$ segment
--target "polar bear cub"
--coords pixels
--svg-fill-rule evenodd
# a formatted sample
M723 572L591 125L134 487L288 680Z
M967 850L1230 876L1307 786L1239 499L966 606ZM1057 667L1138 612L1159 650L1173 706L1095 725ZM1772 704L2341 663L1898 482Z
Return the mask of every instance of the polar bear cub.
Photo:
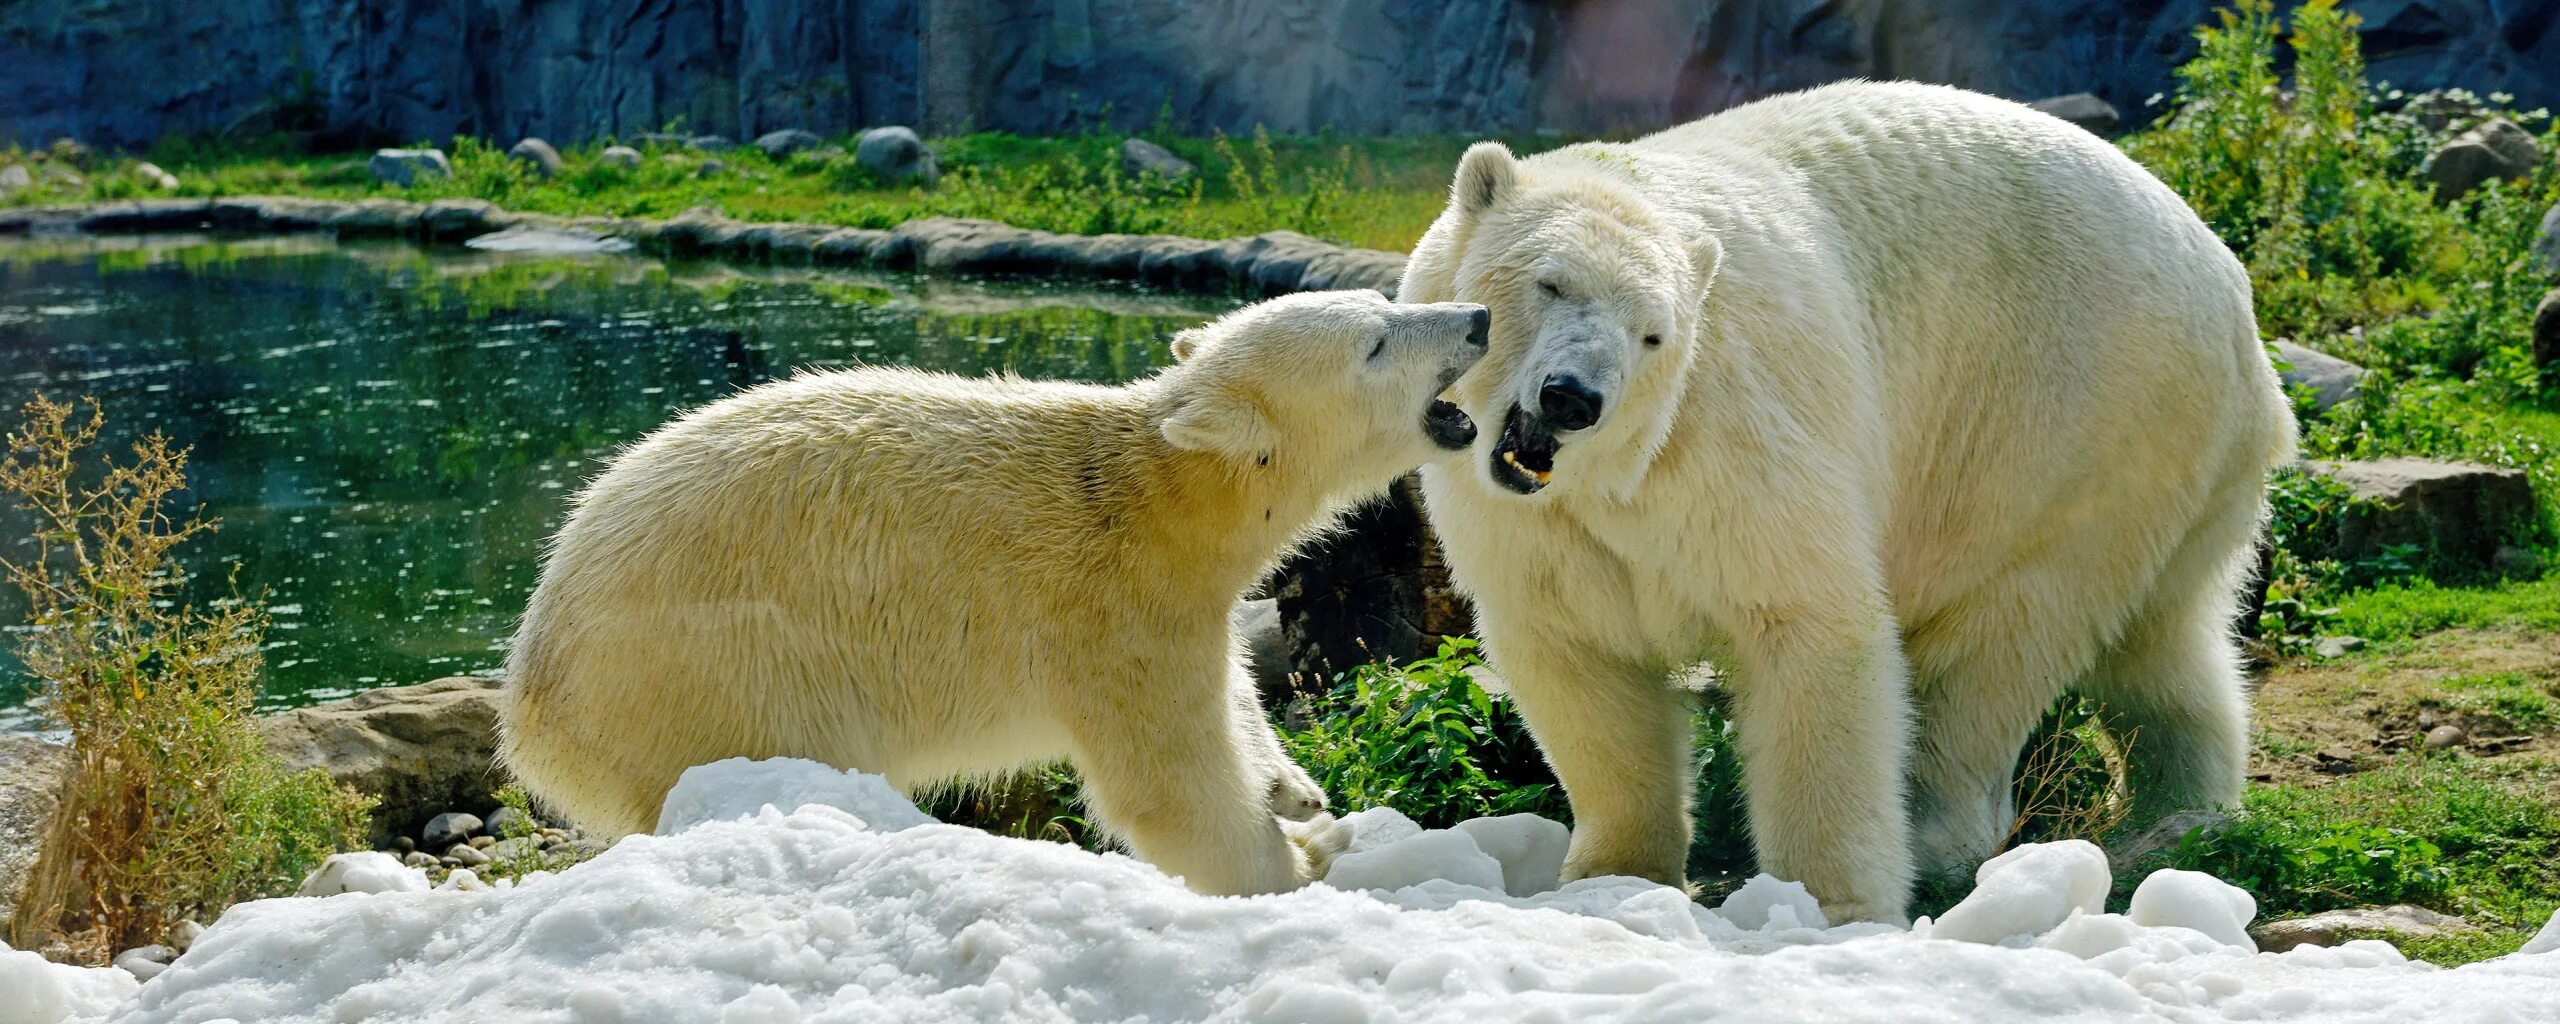
M2263 506L2263 477L2293 446L2288 406L2258 339L2246 272L2181 199L2115 148L2068 124L2005 101L1939 86L1855 83L1771 98L1625 144L1582 144L1521 160L1496 143L1472 147L1456 169L1450 205L1412 253L1402 299L1482 302L1494 312L1492 348L1454 392L1485 430L1474 452L1424 467L1426 508L1500 672L1568 792L1577 824L1564 877L1622 874L1679 882L1687 846L1689 706L1665 678L1712 660L1731 698L1751 829L1763 870L1806 883L1835 919L1901 919L1915 871L1960 871L1996 851L2010 827L2009 780L2027 733L2066 687L2098 699L2128 752L2137 815L2236 799L2246 752L2244 691L2228 626Z
M751 390L691 412L624 451L577 497L553 547L510 654L502 711L502 757L535 794L605 835L646 831L684 768L728 757L799 756L882 774L906 791L1066 757L1080 769L1091 811L1139 855L1205 893L1246 894L1288 890L1320 875L1341 830L1279 823L1318 815L1324 796L1284 753L1241 666L1228 609L1281 554L1430 456L1471 442L1474 426L1438 395L1484 351L1487 311L1467 304L1399 305L1365 291L1296 294L1246 308L1174 338L1175 366L1122 387L872 369L807 374Z

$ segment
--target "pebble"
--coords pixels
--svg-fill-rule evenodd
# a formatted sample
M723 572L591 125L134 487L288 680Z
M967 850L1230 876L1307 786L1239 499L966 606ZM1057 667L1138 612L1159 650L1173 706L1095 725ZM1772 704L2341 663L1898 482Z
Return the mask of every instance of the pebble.
M404 854L418 849L416 841L408 836L399 836L394 839L393 844L394 850Z
M2363 638L2348 635L2322 637L2314 648L2321 658L2336 658L2364 649L2368 643Z
M402 859L404 866L415 868L430 869L440 866L442 862L439 858L429 852L413 850L405 854Z
M115 967L123 969L138 979L146 982L164 971L178 955L178 951L167 946L154 944L126 950L116 955L112 962Z
M512 838L499 841L486 851L494 860L503 862L537 855L542 848L541 840L529 836Z
M503 806L493 812L485 819L483 830L488 835L503 838L522 832L534 824L525 813L512 806Z
M473 836L468 840L467 845L477 849L485 850L494 845L497 841L495 837L485 834Z
M465 867L475 867L488 864L492 859L489 854L480 849L467 844L458 844L447 850L446 859L457 863Z
M191 947L193 943L206 929L205 925L193 919L184 919L172 930L171 941L179 951L183 951Z
M2468 736L2460 726L2449 724L2436 726L2428 731L2423 738L2423 744L2426 750L2443 750L2460 746Z
M420 837L420 846L430 849L441 848L463 842L482 829L483 821L477 816L459 812L447 812L435 816L425 825Z

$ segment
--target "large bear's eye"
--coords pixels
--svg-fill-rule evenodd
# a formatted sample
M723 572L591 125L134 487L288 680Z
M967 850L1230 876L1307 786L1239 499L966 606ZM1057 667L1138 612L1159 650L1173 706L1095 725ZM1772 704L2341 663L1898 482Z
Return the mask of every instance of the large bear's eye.
M1546 281L1540 281L1538 286L1544 295L1551 299L1560 299L1564 297L1562 291L1556 284Z
M1368 354L1367 358L1373 361L1379 359L1383 354L1386 343L1385 336L1380 336L1377 340Z

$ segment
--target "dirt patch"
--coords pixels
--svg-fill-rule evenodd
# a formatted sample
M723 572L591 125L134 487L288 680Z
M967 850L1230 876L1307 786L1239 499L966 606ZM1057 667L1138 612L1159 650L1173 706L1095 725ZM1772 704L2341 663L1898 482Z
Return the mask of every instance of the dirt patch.
M2253 697L2252 781L2315 784L2379 765L2394 755L2426 747L2431 731L2438 743L2472 757L2493 759L2532 758L2560 761L2560 733L2548 711L2560 705L2560 634L2503 629L2445 631L2423 638L2404 650L2332 660L2303 659L2277 665L2261 680Z

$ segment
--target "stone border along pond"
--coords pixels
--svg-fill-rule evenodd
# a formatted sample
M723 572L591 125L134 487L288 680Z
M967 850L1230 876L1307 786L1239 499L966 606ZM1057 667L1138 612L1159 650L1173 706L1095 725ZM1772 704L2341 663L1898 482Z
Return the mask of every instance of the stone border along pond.
M460 243L506 231L527 236L521 248L595 252L622 243L654 255L947 273L1036 274L1130 280L1177 288L1271 295L1310 290L1371 288L1393 297L1405 265L1405 254L1337 246L1289 230L1215 241L1169 235L1067 235L972 219L920 218L886 230L803 223L738 221L706 205L665 220L559 216L508 211L484 200L446 199L423 203L392 199L340 201L269 195L202 199L157 199L0 210L0 235L80 232L98 234L212 230L285 232L330 231L342 237L401 237L429 243Z

